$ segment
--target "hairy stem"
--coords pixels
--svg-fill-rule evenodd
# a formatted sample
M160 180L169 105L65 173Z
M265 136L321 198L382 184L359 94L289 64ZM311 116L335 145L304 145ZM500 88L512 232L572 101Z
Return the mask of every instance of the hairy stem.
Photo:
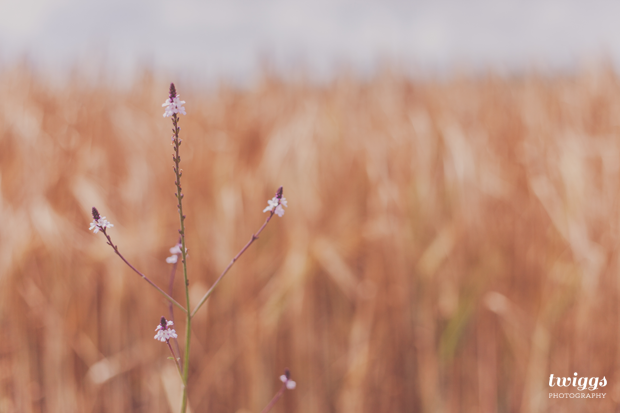
M175 183L177 191L176 195L178 203L178 208L180 223L180 228L179 232L181 240L181 249L183 269L184 283L187 307L189 308L190 304L189 291L189 284L187 274L187 259L185 233L185 227L184 223L185 219L183 212L182 200L184 196L182 192L181 181L182 173L180 169L180 163L181 159L179 153L181 142L179 138L179 133L180 129L178 125L179 119L178 115L174 114L172 118L173 123L174 143L175 154L172 156L175 164L174 168L176 179ZM186 326L185 349L183 360L183 366L182 370L183 376L183 389L181 413L185 413L187 406L187 390L189 367L190 344L191 332L191 316L188 310L186 313Z

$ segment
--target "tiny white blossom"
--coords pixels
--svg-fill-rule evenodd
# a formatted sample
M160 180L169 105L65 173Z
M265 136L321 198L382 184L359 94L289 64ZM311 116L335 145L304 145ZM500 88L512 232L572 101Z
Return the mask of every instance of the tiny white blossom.
M287 389L291 390L296 388L296 382L292 380L288 379L286 375L281 375L280 378L281 381L286 384Z
M277 207L278 203L278 202L276 197L272 198L274 199L268 200L268 206L262 211L265 212L270 211L275 207Z
M275 209L274 213L278 215L280 217L282 217L285 211L284 210L283 206L288 207L286 198L282 197L279 202L277 197L274 197L270 200L268 200L268 206L262 211L265 212L272 211L275 207Z
M165 107L165 111L162 117L168 117L174 114L179 113L186 115L185 109L182 104L185 104L185 101L179 101L179 95L177 94L175 98L168 98L161 107Z
M91 222L89 230L94 230L94 234L98 233L99 231L108 228L115 226L108 221L107 221L106 217L100 217L100 219L98 220L93 220L93 222Z
M158 324L157 328L154 330L158 333L154 337L154 339L164 342L172 338L176 338L178 337L174 329L170 328L174 324L173 321L166 321L162 316L162 323ZM165 327L161 325L165 323Z
M282 197L280 201L280 204L276 207L275 214L276 214L280 217L282 217L283 216L285 211L284 210L283 206L286 207L288 206L286 198Z
M177 244L169 250L171 254L174 254L171 256L166 258L166 262L170 264L172 264L177 263L178 259L178 255L181 255L181 244ZM186 254L187 252L187 248L185 248Z

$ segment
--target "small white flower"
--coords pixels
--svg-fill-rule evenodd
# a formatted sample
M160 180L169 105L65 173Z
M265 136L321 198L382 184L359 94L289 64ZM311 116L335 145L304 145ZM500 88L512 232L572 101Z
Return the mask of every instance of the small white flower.
M281 198L280 203L276 208L275 213L276 214L280 217L282 217L283 216L285 211L284 210L283 206L286 207L288 207L286 198L282 197L284 198Z
M169 250L171 254L174 254L171 256L166 258L166 262L170 264L172 264L177 263L178 259L178 255L181 255L181 244L177 244ZM187 248L185 248L186 254L187 252Z
M168 117L174 114L179 113L186 115L185 109L182 104L185 104L185 101L179 101L179 95L177 94L175 98L168 98L161 107L165 107L165 111L162 117Z
M162 316L162 323L158 324L157 328L154 330L158 333L154 337L154 339L164 342L172 338L176 338L178 337L174 329L170 328L174 324L173 321L166 321ZM162 325L164 323L165 327Z
M284 210L283 206L288 207L286 198L282 197L278 203L278 197L274 197L270 200L268 200L268 206L262 211L265 212L272 211L275 207L275 209L274 213L278 215L280 217L282 217L285 211Z
M287 389L291 390L296 388L296 382L292 380L288 379L286 375L281 375L280 378L281 381L286 384Z
M270 211L275 207L277 207L278 203L278 202L276 197L272 198L274 199L268 200L268 206L262 211L265 212Z
M100 217L100 219L98 220L93 220L93 222L91 222L89 230L94 230L94 234L98 233L99 231L108 228L115 226L108 221L107 221L106 217Z

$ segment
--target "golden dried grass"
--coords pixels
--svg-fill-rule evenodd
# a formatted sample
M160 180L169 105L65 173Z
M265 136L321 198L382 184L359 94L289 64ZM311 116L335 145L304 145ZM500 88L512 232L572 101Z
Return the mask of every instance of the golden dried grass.
M236 265L195 320L192 347L190 402L193 412L258 412L277 390L280 371L289 366L299 387L285 395L275 412L475 412L612 411L620 396L615 374L618 362L618 261L620 165L620 86L610 69L564 77L525 76L513 79L485 77L420 82L387 71L366 82L345 75L324 86L287 82L267 76L247 91L224 86L204 95L177 83L190 115L182 118L184 186L187 213L190 281L194 303L263 221L261 210L280 184L290 205L283 219L276 218ZM177 220L174 197L169 120L160 118L168 85L148 75L126 91L75 81L63 89L21 67L5 70L0 77L0 216L3 224L0 233L0 412L167 412L177 384L165 347L151 338L159 317L168 313L163 299L118 259L100 236L87 232L92 205L116 225L110 233L126 257L162 287L168 283L167 249L176 242ZM549 400L548 375L572 376L573 371L583 376L607 376L606 400ZM177 282L174 296L182 300L181 284Z

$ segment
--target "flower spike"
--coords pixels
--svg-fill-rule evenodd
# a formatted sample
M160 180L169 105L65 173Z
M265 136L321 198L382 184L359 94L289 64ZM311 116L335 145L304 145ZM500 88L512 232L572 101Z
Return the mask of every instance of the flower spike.
M286 198L283 197L283 187L279 187L275 196L270 200L268 200L268 206L262 212L270 212L272 211L281 218L284 214L284 210L283 206L288 207Z
M158 333L154 337L154 339L164 342L168 341L171 338L177 338L177 335L174 329L170 328L174 324L173 321L167 321L162 315L160 322L155 330Z
M165 107L165 111L162 117L168 117L173 115L179 113L186 115L185 109L182 104L185 104L185 101L180 101L179 98L180 95L176 93L176 88L172 82L170 88L170 93L169 97L162 105L162 107Z
M108 221L107 221L106 217L101 217L97 209L94 206L92 209L93 222L91 222L89 230L94 230L94 234L98 233L100 230L103 231L107 228L115 226Z

